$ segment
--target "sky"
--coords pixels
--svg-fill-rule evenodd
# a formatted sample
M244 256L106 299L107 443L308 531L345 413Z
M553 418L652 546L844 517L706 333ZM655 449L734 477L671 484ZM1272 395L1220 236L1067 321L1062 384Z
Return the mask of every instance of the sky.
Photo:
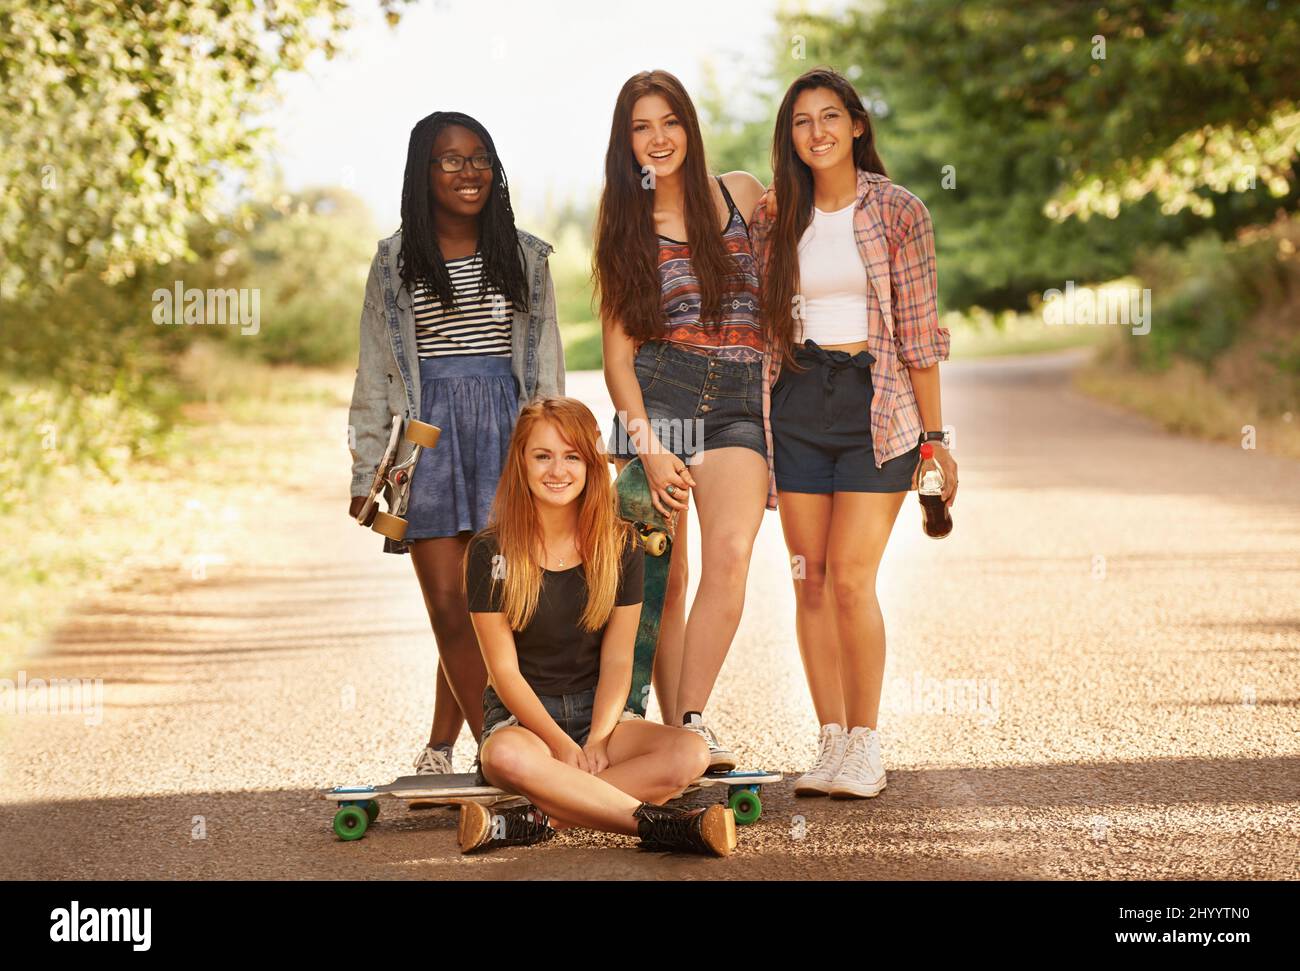
M422 117L435 110L459 110L478 118L493 136L510 182L512 199L521 224L567 197L585 203L598 195L614 100L624 80L642 69L661 68L676 74L693 94L700 90L705 62L713 62L726 89L745 86L746 57L762 72L779 0L658 0L653 5L602 0L424 0L405 8L400 25L389 29L375 0L353 0L358 25L346 37L346 52L332 61L316 58L305 72L282 79L283 103L266 118L279 137L277 158L290 190L315 185L344 185L365 199L384 232L398 228L401 184L410 129Z

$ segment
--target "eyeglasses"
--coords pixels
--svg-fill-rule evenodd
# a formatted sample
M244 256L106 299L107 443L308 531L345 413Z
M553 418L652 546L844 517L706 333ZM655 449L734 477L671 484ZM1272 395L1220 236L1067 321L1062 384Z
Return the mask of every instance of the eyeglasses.
M482 153L467 157L455 154L450 154L432 158L431 164L438 163L444 173L453 173L461 172L467 159L475 170L486 170L491 168L494 161L493 153Z

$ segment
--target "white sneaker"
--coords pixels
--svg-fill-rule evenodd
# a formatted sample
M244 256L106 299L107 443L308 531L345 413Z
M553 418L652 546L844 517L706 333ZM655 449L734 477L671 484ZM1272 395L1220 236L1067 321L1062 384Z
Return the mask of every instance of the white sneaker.
M832 781L829 793L832 798L865 798L874 797L886 787L886 775L883 765L878 732L864 726L855 727L848 733L847 744L839 771Z
M695 715L690 722L685 723L682 727L698 734L705 740L709 748L710 763L706 771L710 773L734 771L736 764L736 760L734 754L719 743L713 731L704 724L700 716Z
M844 756L848 741L848 734L843 727L836 723L830 723L821 727L817 756L811 769L797 780L794 790L796 795L826 795L830 792L831 784L838 773Z
M453 774L453 769L449 758L431 746L426 746L415 761L414 765L417 775L432 774Z

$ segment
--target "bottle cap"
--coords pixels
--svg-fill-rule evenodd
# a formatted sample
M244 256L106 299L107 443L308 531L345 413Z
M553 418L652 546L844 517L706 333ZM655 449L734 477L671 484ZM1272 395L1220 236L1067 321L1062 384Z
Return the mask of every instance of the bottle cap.
M927 460L933 458L933 447L929 442L921 443L920 450L921 458Z

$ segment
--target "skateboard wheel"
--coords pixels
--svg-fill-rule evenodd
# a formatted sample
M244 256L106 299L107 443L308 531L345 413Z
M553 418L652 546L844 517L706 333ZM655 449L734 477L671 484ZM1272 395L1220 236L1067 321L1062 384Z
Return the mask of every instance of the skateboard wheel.
M405 433L406 442L426 448L435 448L440 437L440 428L430 424L415 420L407 422Z
M401 541L404 537L407 527L407 521L384 512L377 511L371 528L376 532L395 541Z
M364 809L369 823L373 823L380 814L380 804L376 799L370 799L364 805Z
M334 818L333 825L334 832L342 841L351 841L363 838L369 822L367 811L352 804L339 809Z
M645 549L650 555L658 557L663 555L667 549L667 537L662 533L657 531L646 534L644 538L644 545Z
M737 824L750 824L756 821L761 815L761 802L757 793L743 788L732 793L729 800L729 805L733 813Z

